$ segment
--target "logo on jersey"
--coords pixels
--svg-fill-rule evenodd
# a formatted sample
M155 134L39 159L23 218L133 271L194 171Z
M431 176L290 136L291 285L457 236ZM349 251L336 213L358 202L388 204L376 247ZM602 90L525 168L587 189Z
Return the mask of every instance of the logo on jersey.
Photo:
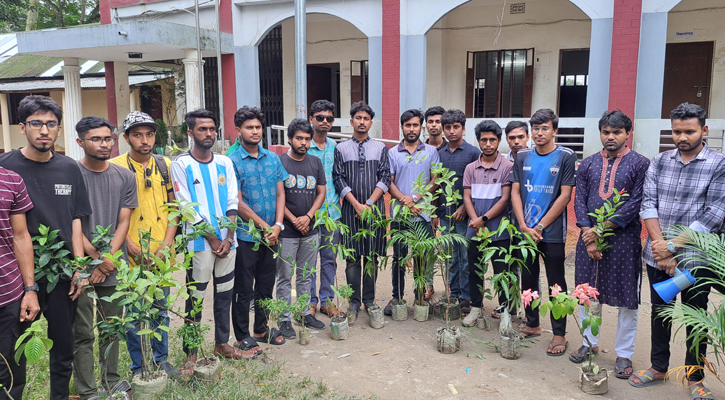
M550 171L552 175L552 176L556 176L558 174L559 170L559 166L555 165L554 165L550 167Z
M526 182L525 187L528 192L533 192L534 188L531 184L529 179L527 179Z
M219 185L225 185L226 181L225 176L223 174L219 174L218 177L218 181Z
M201 184L201 182L197 179L196 178L193 182L193 185Z

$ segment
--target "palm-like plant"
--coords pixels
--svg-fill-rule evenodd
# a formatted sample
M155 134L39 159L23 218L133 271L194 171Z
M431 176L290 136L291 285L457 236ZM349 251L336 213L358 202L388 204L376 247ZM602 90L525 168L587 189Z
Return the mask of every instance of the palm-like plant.
M678 377L684 380L698 370L706 370L711 372L721 383L725 384L719 375L717 367L723 365L725 353L725 308L721 305L725 297L723 293L715 291L710 296L716 296L715 301L711 298L710 302L713 306L708 309L699 309L685 304L679 303L666 307L662 312L668 320L679 323L675 335L684 327L688 327L692 330L687 334L687 340L692 340L690 350L697 354L698 347L703 343L709 345L712 355L709 360L702 357L703 366L681 366L673 369L669 373L676 373ZM692 252L684 252L676 255L678 262L686 264L695 262L705 265L693 267L693 272L702 271L708 274L698 274L697 282L689 290L703 289L708 285L719 287L725 286L725 236L713 233L701 233L684 226L676 226L668 231L668 237L677 237L684 241L682 248L696 251Z

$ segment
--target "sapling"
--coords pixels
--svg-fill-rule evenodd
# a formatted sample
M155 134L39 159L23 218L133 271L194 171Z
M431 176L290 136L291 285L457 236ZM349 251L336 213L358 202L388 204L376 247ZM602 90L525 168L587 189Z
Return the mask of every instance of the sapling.
M76 262L76 258L68 258L71 252L63 247L66 241L57 241L59 230L51 230L46 226L40 223L39 228L39 235L32 238L34 251L35 275L36 281L45 278L47 279L47 292L50 293L55 287L61 278L73 278L76 273L78 275L73 283L76 283L90 275L90 271L86 271L86 265L80 267ZM100 264L102 261L94 260L88 264L92 265Z

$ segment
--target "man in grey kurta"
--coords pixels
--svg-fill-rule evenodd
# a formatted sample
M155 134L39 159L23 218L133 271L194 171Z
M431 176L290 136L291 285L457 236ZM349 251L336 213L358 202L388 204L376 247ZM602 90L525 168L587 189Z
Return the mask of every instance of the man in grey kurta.
M343 201L341 220L351 230L342 238L347 247L354 249L354 253L347 260L346 277L354 292L351 299L349 312L357 313L362 304L371 305L375 299L375 285L378 270L371 274L362 274L363 258L370 258L376 265L377 255L385 252L385 239L384 232L376 232L374 236L352 239L361 229L372 229L369 225L361 221L360 216L365 209L375 206L382 214L386 211L383 196L391 184L388 150L384 144L369 137L368 133L375 113L364 101L353 104L350 113L354 134L351 139L338 145L335 150L335 160L333 168L333 178L335 187ZM361 299L361 278L364 292Z

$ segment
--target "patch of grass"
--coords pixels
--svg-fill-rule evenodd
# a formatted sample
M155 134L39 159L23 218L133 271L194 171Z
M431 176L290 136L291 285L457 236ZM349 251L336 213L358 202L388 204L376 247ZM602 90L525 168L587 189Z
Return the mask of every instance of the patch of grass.
M321 381L314 382L309 376L296 377L291 374L279 363L266 364L258 360L247 360L235 361L225 360L222 367L223 371L221 381L215 384L202 384L195 380L180 379L170 382L168 388L159 399L164 400L194 399L215 400L240 400L313 399L336 400L372 399L376 397L350 397L336 394ZM49 398L49 384L48 355L45 355L36 365L28 366L26 387L23 399L42 400ZM177 368L183 363L185 356L181 350L181 343L173 328L169 334L171 361ZM130 366L131 362L125 343L121 343L119 350L119 372L122 378L131 381ZM96 362L95 367L97 382L100 386L100 366ZM71 395L75 394L74 383L71 379L70 390ZM206 347L211 350L212 344L208 343ZM94 349L97 357L98 347Z

